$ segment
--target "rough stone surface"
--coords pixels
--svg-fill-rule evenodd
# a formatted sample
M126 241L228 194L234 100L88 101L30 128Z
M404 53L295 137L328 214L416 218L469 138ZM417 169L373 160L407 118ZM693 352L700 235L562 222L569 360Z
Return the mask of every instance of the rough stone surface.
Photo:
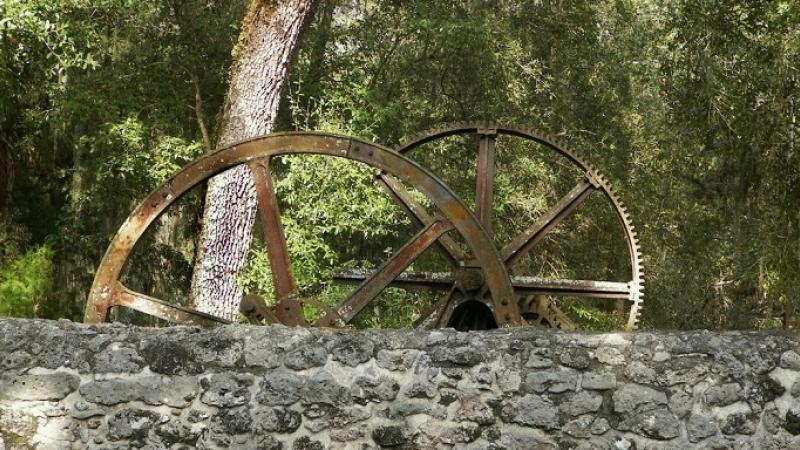
M0 319L0 449L245 449L251 450L406 449L528 450L533 449L800 449L800 336L781 333L644 332L629 334L595 334L526 329L461 334L452 330L359 332L275 327L227 326L207 330L191 327L148 329L119 325L89 326L61 321Z

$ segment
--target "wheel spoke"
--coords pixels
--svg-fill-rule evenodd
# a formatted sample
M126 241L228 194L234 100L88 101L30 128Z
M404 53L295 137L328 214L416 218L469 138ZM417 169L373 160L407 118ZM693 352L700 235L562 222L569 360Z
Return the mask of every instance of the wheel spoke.
M496 129L478 129L479 147L476 175L476 205L475 214L481 224L489 235L492 236L493 200L493 188L495 168L495 149Z
M380 185L403 211L420 227L427 226L434 221L422 205L418 203L398 180L392 176L382 172L378 172L375 177ZM444 235L436 242L436 247L452 266L457 267L463 262L467 260L467 257L459 247L455 240L448 236Z
M258 325L264 320L268 324L275 324L280 323L280 321L271 308L266 303L262 297L254 294L244 296L240 304L239 311L246 317L251 324Z
M260 159L250 163L250 167L256 188L258 203L258 208L264 237L277 301L276 314L281 323L288 326L305 326L305 321L303 315L302 305L297 301L297 289L291 266L291 262L282 225L279 208L271 176L269 165L269 159Z
M350 320L364 308L418 257L439 238L445 233L453 228L452 224L442 219L436 219L418 233L404 246L398 251L367 279L362 282L347 299L338 305L330 312L316 321L315 326L342 326Z
M451 272L433 273L424 272L422 273L402 273L389 283L389 287L396 287L408 290L441 291L448 291L455 281ZM373 277L373 272L357 271L359 272L338 272L334 274L333 280L341 283L350 284L359 284L368 278Z
M556 226L582 203L595 188L591 181L584 181L575 187L535 222L502 249L501 256L507 267L511 268L515 265Z
M535 277L519 276L512 276L512 285L517 295L525 295L538 294L575 297L585 297L603 299L630 299L632 290L631 283L620 282L585 280L544 279Z
M443 319L448 319L452 313L452 309L451 307L448 315L448 309L452 304L458 290L457 286L453 285L450 288L448 293L433 305L426 315L417 320L414 325L416 329L432 329L442 327Z
M161 300L132 291L120 283L117 283L110 306L121 306L135 310L168 321L177 323L190 324L205 326L214 326L231 323L230 321L208 314L187 308L182 307L169 304Z

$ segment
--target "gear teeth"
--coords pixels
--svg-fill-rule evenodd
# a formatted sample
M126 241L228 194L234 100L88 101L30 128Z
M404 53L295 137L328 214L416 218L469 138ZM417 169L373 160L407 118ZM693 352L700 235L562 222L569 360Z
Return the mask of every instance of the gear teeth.
M504 124L493 121L484 120L468 122L448 122L420 133L407 140L397 148L404 152L424 142L429 142L437 138L441 135L450 135L482 128L495 128L500 133L511 134L536 140L565 156L580 167L583 171L590 174L610 201L621 220L624 231L629 243L629 250L631 259L632 281L636 284L637 292L634 296L626 327L628 331L636 330L641 316L641 310L644 286L644 267L638 234L634 227L628 210L624 207L618 194L607 177L598 170L581 155L570 149L564 136L553 133L544 134L530 127Z

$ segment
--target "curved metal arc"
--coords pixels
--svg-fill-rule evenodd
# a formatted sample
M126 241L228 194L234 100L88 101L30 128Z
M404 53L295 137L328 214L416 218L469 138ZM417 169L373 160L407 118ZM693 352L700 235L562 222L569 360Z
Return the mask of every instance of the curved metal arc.
M522 126L498 124L493 122L474 122L472 123L464 123L446 124L413 137L399 146L396 151L403 154L419 146L437 139L464 133L477 133L481 130L489 129L495 130L497 134L502 134L526 138L530 139L552 149L566 157L585 171L587 171L592 167L578 155L560 144L557 139Z
M278 133L245 141L217 151L191 163L150 194L127 219L110 244L98 270L88 298L84 321L92 324L107 320L111 291L135 244L155 219L180 197L203 181L231 167L260 158L284 154L316 154L342 157L372 165L411 184L428 197L459 231L480 261L489 262L484 268L487 281L491 281L498 323L506 327L524 323L515 304L506 268L501 263L496 249L467 208L445 184L417 163L386 147L353 138L325 133Z

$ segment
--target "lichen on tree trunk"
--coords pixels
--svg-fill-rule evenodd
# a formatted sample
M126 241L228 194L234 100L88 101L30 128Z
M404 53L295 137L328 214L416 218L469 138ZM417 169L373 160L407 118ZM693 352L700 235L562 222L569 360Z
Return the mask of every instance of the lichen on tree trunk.
M273 129L282 89L290 60L295 50L304 21L310 16L313 0L253 0L244 21L231 71L230 85L218 131L217 149L242 140L270 133ZM236 280L237 274L246 261L252 239L252 229L257 208L255 188L247 166L238 166L209 180L201 234L199 239L191 292L194 305L198 310L231 320L235 319L242 292Z

